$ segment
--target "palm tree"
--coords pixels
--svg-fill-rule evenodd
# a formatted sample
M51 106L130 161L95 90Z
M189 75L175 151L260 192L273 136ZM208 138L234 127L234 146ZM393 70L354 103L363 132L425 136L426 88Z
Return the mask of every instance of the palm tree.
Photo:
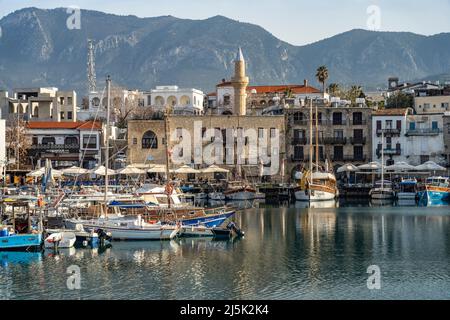
M328 93L335 97L340 95L341 91L341 88L339 84L335 83L331 83L328 87Z
M323 96L325 99L325 93L326 95L325 88L325 83L329 76L327 67L325 66L320 66L317 70L316 77L318 81L322 84L323 90Z

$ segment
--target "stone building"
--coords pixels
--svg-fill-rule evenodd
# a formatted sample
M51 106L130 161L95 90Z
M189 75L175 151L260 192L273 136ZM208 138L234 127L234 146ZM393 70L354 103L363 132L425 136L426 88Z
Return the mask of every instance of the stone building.
M128 151L127 158L129 163L137 165L166 164L166 153L165 148L166 136L165 125L167 125L167 137L169 137L169 144L168 149L171 155L171 164L173 168L184 164L197 164L198 168L212 163L214 156L216 164L233 170L237 163L237 156L242 155L242 168L247 177L258 176L259 162L261 158L257 148L263 148L259 151L271 158L270 163L266 162L266 167L278 168L276 176L280 175L281 162L285 157L285 116L263 116L215 115L198 117L188 116L170 115L167 120L167 124L162 120L129 120L128 125ZM176 146L185 142L189 143L190 154L187 154L185 149L177 151ZM257 154L256 162L248 155L253 152ZM242 144L239 148L238 136L242 136ZM183 158L182 160L175 163L174 157ZM254 141L250 136L245 137L246 133L251 135L253 133ZM276 143L272 144L273 139L277 139Z
M287 153L289 164L288 168L292 174L300 168L304 164L309 162L310 138L311 138L310 127L311 119L313 122L313 146L316 142L316 105L317 105L318 123L319 161L329 160L335 168L347 163L351 163L358 165L365 163L371 160L371 119L372 109L368 107L332 107L328 105L321 104L313 104L313 114L311 115L309 106L298 107L290 108L286 110ZM315 152L312 157L315 161Z

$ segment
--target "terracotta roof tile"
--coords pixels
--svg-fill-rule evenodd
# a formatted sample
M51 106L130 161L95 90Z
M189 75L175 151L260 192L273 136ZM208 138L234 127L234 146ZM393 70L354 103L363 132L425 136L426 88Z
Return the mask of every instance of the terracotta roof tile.
M408 108L396 108L394 109L384 109L375 111L371 114L374 116L403 116L407 114L412 109Z
M31 121L27 123L27 129L75 129L82 130L101 129L102 125L100 121L93 122L95 121L91 121L83 122L85 121L69 122L44 121Z
M317 93L322 93L319 89L309 86L300 85L294 84L289 85L272 85L250 86L247 87L247 91L256 90L256 92L260 94L267 93L284 93L287 89L291 89L292 93L296 94ZM221 83L217 84L217 87L231 86L231 81L221 82Z

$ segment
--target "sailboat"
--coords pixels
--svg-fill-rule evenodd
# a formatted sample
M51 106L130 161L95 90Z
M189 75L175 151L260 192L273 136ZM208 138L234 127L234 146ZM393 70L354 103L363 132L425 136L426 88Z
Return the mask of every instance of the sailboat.
M328 170L328 161L323 169L319 164L318 118L317 105L316 107L316 141L315 145L316 151L316 161L315 168L313 168L313 158L314 147L312 141L312 131L313 133L312 125L312 121L310 121L310 145L309 170L308 170L302 174L299 185L295 190L295 196L297 201L319 201L334 200L338 193L336 182L336 178L334 174ZM313 110L312 107L312 100L310 100L310 114L312 119Z
M384 134L382 131L381 158L382 165L381 168L381 181L376 182L374 186L370 191L369 194L371 198L371 199L380 200L390 200L394 198L394 192L392 188L392 183L389 181L385 181L384 178Z

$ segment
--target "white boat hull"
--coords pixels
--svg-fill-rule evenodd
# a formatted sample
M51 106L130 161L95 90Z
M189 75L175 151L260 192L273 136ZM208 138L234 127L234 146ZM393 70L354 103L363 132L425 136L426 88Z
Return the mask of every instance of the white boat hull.
M390 200L394 198L394 194L391 190L391 192L382 191L384 192L375 191L373 192L371 192L370 197L371 195L371 199L382 200Z
M113 240L166 240L173 239L176 235L178 230L176 227L166 226L144 227L126 228L128 227L112 226L105 223L98 223L98 224L86 222L76 222L82 224L85 230L89 231L100 229L104 230L106 232L110 232Z
M76 241L76 235L72 232L62 232L60 233L54 233L50 235L45 239L44 244L45 248L49 249L58 248L69 248L73 247Z
M316 190L312 193L308 191L300 190L302 191L296 191L295 193L295 197L297 201L325 201L334 200L337 194L333 193L324 191L318 191Z
M241 201L250 200L254 200L256 195L256 193L255 192L245 191L240 191L238 192L230 193L226 195L226 199L229 200L236 200Z
M222 193L216 192L212 192L214 193L209 193L209 195L208 195L210 200L225 200L225 195Z
M179 233L180 236L191 237L208 237L213 236L212 229L201 226L185 226L187 227L182 226Z

